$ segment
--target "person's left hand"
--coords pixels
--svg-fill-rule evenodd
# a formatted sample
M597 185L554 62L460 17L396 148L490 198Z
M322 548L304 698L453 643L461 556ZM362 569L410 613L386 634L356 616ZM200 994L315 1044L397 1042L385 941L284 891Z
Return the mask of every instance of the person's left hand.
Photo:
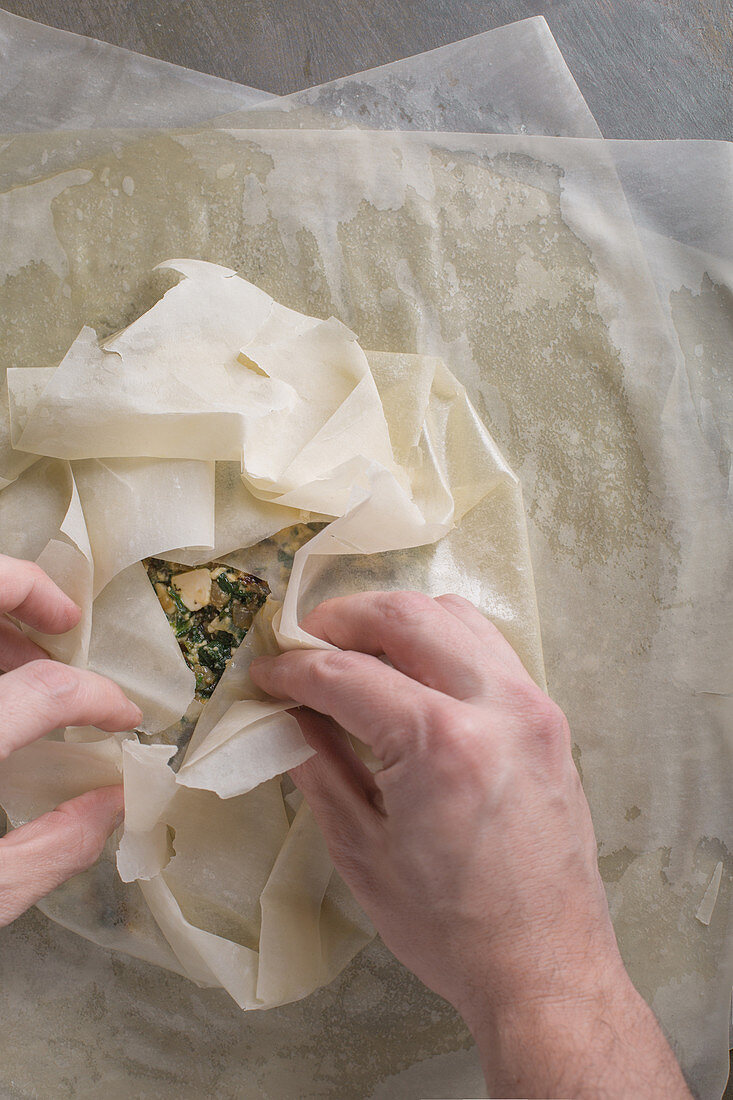
M0 555L0 672L0 765L10 754L59 727L70 725L92 725L109 732L131 729L141 721L141 713L116 684L102 676L50 660L47 654L20 631L9 615L44 633L61 634L71 629L79 622L80 610L36 564ZM123 819L122 786L116 785L92 790L61 805L0 839L0 926L6 925L58 885L94 864L109 836Z

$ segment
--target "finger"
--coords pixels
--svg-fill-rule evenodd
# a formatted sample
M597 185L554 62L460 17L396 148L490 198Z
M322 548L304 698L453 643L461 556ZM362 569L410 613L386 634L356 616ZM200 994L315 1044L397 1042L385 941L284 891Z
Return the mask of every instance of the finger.
M493 652L497 645L478 645L476 635L455 616L430 597L418 592L366 592L325 601L306 617L301 626L306 630L340 648L386 656L393 666L411 678L457 699L473 698L489 690L496 663Z
M299 708L292 712L297 721L306 740L316 751L316 755L290 771L291 776L312 806L317 801L324 804L324 812L338 802L346 804L360 814L373 812L376 804L381 808L381 793L374 780L373 774L355 752L346 733L330 718L306 708Z
M14 624L4 617L0 617L0 671L5 672L16 668L30 661L47 658L47 653L40 647L33 642Z
M0 555L0 613L9 612L33 628L44 633L57 634L71 630L78 622L82 613L78 607L35 563Z
M490 620L469 601L456 594L445 594L434 598L437 603L465 625L483 645L492 650L495 656L515 671L522 671L525 676L529 676L519 656L496 625Z
M372 776L353 751L345 735L329 718L301 707L295 714L305 738L316 751L315 755L289 773L304 797L323 835L333 862L354 889L368 877L369 853L373 851L376 836L381 827L382 815L374 800L381 802L381 795Z
M56 809L10 832L0 842L0 927L10 923L30 906L68 879L88 868L97 860L108 837L122 823L123 813L122 786L116 785L94 790L62 804Z
M276 657L261 657L250 664L250 675L259 687L276 698L290 699L331 717L340 725L371 747L386 768L407 752L418 752L433 740L448 707L456 704L445 696L411 679L372 656L351 651L300 650L287 652Z
M91 725L109 732L132 729L141 722L142 716L138 707L127 698L119 687L110 680L89 671L72 667L50 660L35 660L0 677L0 712L3 716L3 723L0 727L0 760L16 749L33 741L58 727Z

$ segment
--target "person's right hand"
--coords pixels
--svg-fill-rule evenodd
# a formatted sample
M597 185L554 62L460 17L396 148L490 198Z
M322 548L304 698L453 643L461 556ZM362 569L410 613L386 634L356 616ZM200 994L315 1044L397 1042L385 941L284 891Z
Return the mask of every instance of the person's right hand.
M689 1096L672 1056L651 1014L628 980L619 954L598 869L592 819L572 757L569 727L560 709L534 683L501 633L474 607L461 597L372 592L326 601L304 619L303 628L341 650L298 650L252 662L251 677L265 692L312 708L295 712L316 755L291 773L319 822L335 864L395 955L461 1012L479 1041L490 1086L501 1096ZM367 744L383 766L374 776L352 751L337 724Z
M141 721L141 712L113 682L99 675L50 660L45 652L21 632L9 615L44 633L61 634L73 628L79 620L80 609L33 563L0 555L0 671L0 715L0 764L8 755L55 729L69 725L92 725L109 732L131 729ZM109 835L121 822L123 815L122 786L116 785L91 791L61 805L33 821L9 832L0 842L0 926L8 924L48 892L96 862Z

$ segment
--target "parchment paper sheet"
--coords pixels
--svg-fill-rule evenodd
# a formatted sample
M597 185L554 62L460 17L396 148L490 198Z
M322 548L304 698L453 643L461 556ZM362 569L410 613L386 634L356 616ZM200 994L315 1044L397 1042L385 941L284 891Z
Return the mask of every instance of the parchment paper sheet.
M682 217L663 218L671 179L694 179L717 165L721 197L729 186L725 147L690 142L686 148L650 143L494 142L482 147L430 138L427 153L408 142L396 152L413 192L395 184L382 139L368 137L337 159L350 134L296 146L294 136L246 135L246 165L226 151L188 147L209 187L215 169L236 164L227 178L250 182L244 213L228 216L246 239L245 255L230 258L222 238L201 236L201 256L230 264L254 279L267 255L286 303L324 316L323 302L354 328L361 315L376 312L381 347L444 355L468 387L525 486L551 690L569 714L601 844L601 860L622 948L635 981L652 1003L700 1094L713 1096L722 1089L729 978L722 965L729 877L726 872L709 927L693 916L727 843L724 822L729 761L722 743L726 641L720 611L726 550L720 512L728 466L716 429L729 322L725 266L702 237L698 189L672 188L682 199ZM399 1035L401 1052L373 1040L368 1022L348 1050L368 1049L387 1068L461 1041L448 1017L427 1038L427 1017L413 1004L414 1036ZM375 948L364 958L362 1006L377 995L374 1020L386 1021L409 987L392 983ZM331 1009L348 985L309 1001L297 1021L318 1036L300 1049L299 1072L318 1063ZM316 222L317 200L295 213L287 155L308 167L302 188L329 188L340 200L330 225ZM629 168L623 180L666 178L666 187L629 192L631 211L652 218L642 254L631 231L610 155ZM482 156L501 180L490 216L468 223L483 247L483 260L465 232L464 193L488 195ZM267 1044L284 1020L279 1010L248 1024L267 1050L267 1081L291 1081L294 1068ZM432 192L424 184L452 162L463 178ZM532 263L563 271L557 294ZM348 1069L357 1096L368 1094L357 1058ZM554 254L542 256L549 226L559 232ZM668 234L674 224L691 227L681 242ZM54 229L66 224L63 200L53 217ZM328 140L328 157L305 154ZM468 1082L473 1071L462 1068L455 1079ZM518 306L507 324L506 301ZM373 264L383 248L391 261ZM475 1083L457 1091L478 1095ZM460 324L474 310L478 323ZM448 264L430 262L448 253Z

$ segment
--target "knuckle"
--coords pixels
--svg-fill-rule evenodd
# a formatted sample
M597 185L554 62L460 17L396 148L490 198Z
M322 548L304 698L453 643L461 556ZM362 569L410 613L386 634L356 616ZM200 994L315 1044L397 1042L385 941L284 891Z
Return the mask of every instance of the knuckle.
M446 708L445 713L437 715L438 721L438 733L440 740L454 751L460 751L472 745L479 734L480 726L477 715L472 712L472 708L457 706Z
M22 565L25 575L34 583L38 580L47 577L44 571L36 562L24 560L20 564Z
M567 722L563 713L559 706L533 682L521 685L520 689L515 692L514 699L522 716L527 722L534 736L549 742L562 741L566 735Z
M426 713L426 728L421 729L422 724L418 723L410 738L410 758L414 762L420 758L423 789L439 790L469 788L473 781L483 777L487 756L491 750L490 738L486 737L486 725L481 716L471 706L455 701L443 707L433 705ZM397 790L406 777L398 771L399 765L392 763L392 768L386 767L393 759L389 756L385 761L386 771L378 773L379 785L387 798L392 784Z
M98 835L88 825L82 815L76 812L58 809L51 812L50 816L53 826L58 830L60 846L63 853L63 860L68 869L69 876L87 868L99 855L101 848Z
M78 671L72 667L50 659L40 659L27 663L22 670L22 674L26 682L27 687L45 697L67 703L76 698L80 689L80 677Z
M413 623L417 620L421 620L435 606L432 598L422 593L411 591L399 591L380 594L378 602L378 608L383 617L392 621L395 625L400 626Z
M357 655L349 651L337 650L324 652L311 661L310 668L310 676L312 683L318 686L325 686L354 672L358 659Z
M475 611L475 606L466 599L456 593L451 592L445 593L436 598L436 602L443 604L447 604L459 608L473 608Z
M308 617L315 615L327 617L339 612L342 607L344 602L349 597L338 596L327 598L321 602L310 612Z
M44 571L34 561L23 559L5 558L4 564L7 563L3 573L3 584L8 586L29 588L37 580L45 576Z
M480 733L481 725L478 713L475 708L459 701L446 699L445 702L431 700L425 710L422 723L426 728L425 749L432 755L445 750L453 757L460 757L474 745Z
M30 596L36 583L46 576L44 572L35 562L18 559L11 559L11 567L4 571L0 580L0 593L4 604L10 605L13 609L23 604Z

